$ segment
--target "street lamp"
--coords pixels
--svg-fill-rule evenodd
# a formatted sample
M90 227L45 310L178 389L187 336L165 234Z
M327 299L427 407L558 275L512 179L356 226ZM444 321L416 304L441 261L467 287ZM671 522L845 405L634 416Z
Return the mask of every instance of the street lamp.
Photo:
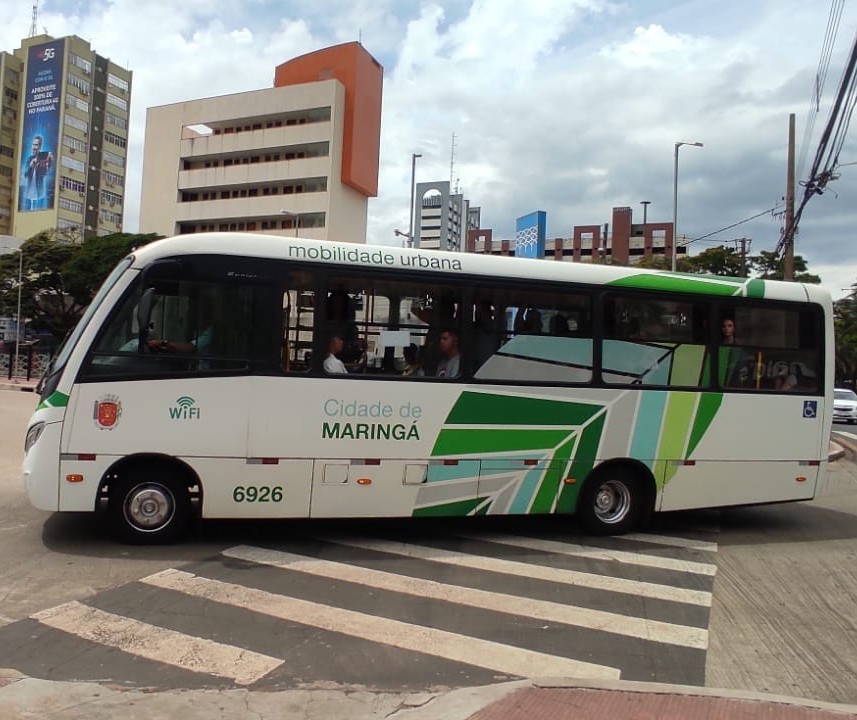
M19 357L21 336L21 317L22 295L23 259L23 251L21 246L18 249L19 258L17 298L16 333L15 351L14 356L13 373L17 373ZM13 248L5 248L10 250Z
M678 245L677 220L677 199L678 177L678 169L679 149L682 145L686 145L696 147L704 147L703 143L699 142L675 142L674 165L674 181L673 204L673 247L671 267L674 272L676 269L676 261Z
M409 232L408 234L409 242L412 247L419 247L419 242L414 242L414 227L415 205L415 171L416 159L423 156L420 154L414 153L412 156L411 192L409 215Z
M294 217L294 226L295 232L294 237L297 238L299 237L299 214L290 211L285 209L279 210L279 214L286 216Z
M398 229L394 229L394 235L398 237L402 237L406 238L408 243L408 247L412 247L413 239L410 234L402 231Z

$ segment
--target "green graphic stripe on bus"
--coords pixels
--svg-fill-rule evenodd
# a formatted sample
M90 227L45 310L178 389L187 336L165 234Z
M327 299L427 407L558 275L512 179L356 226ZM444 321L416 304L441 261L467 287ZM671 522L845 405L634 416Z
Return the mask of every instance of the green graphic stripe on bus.
M691 433L685 458L689 459L719 410L723 399L723 393L702 393L699 402Z
M447 425L550 425L577 426L584 423L600 410L602 406L573 402L567 402L528 397L512 396L464 391L446 419Z
M487 502L488 498L480 497L461 500L413 509L413 517L428 517L432 516L437 517L454 517L470 515L480 504L485 503L485 508L476 514L483 514L487 512L488 504Z
M432 452L433 455L480 455L486 453L493 453L523 451L555 447L568 436L568 430L558 430L517 428L507 429L500 428L486 429L454 429L446 428L441 430Z
M688 434L697 400L698 394L687 392L674 392L669 395L665 412L664 423L657 455L658 460L655 464L654 473L656 480L662 477L664 486L670 481L677 471L677 467L674 461L683 459Z
M751 279L746 287L746 293L747 297L760 299L765 297L765 284L764 280L758 279Z
M695 386L699 381L706 353L705 345L687 345L683 344L676 347L673 355L671 373L669 384L676 386Z
M551 512L558 497L564 475L564 471L567 466L577 439L576 435L572 434L570 438L558 448L549 467L545 473L540 487L530 509L530 513L547 513Z
M574 512L579 492L583 481L593 468L602 437L606 416L606 411L596 417L585 427L581 433L573 461L567 476L575 480L574 484L563 484L557 503L557 512L566 513Z
M607 284L614 287L620 287L712 295L726 296L741 295L744 286L737 286L727 283L706 281L702 279L694 279L687 276L651 275L640 275L618 279ZM756 292L760 291L756 287L752 289ZM764 286L760 289L764 293ZM753 297L762 297L754 294Z
M56 408L68 406L69 396L56 390L47 398L38 405L37 410L49 407L54 407Z

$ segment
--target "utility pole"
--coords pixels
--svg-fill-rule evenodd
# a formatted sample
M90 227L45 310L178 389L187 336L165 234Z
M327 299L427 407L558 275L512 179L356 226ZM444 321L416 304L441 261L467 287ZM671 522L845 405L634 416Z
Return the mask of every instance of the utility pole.
M795 164L795 113L790 113L789 119L786 200L785 215L784 260L784 280L789 281L794 280L794 186Z
M735 240L736 248L738 243L740 243L741 249L741 267L742 277L748 277L747 254L748 246L753 240L743 237Z

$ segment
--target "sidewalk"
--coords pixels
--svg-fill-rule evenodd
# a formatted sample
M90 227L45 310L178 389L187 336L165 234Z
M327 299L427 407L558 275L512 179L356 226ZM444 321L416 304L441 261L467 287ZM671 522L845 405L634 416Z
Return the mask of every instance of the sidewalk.
M0 378L0 391L4 390L23 391L33 392L38 382L38 378L34 378L28 381L24 378L15 377L10 379L4 376Z
M239 689L153 692L92 683L46 681L28 678L9 670L0 670L0 702L4 720L33 720L50 717L56 720L109 720L134 717L143 714L151 718L181 718L185 720L252 716L264 720L329 720L333 718L412 720L684 720L744 719L799 720L843 720L857 717L857 707L747 692L632 682L547 679L461 689L439 694L410 694L374 693L364 690L337 690L331 689L255 692Z

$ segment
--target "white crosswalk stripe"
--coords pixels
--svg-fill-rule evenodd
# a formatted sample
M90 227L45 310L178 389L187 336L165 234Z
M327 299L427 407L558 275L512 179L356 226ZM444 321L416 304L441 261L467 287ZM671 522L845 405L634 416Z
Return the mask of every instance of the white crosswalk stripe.
M73 601L36 614L32 618L47 626L67 632L87 640L119 649L130 654L188 670L232 679L238 685L250 685L282 664L282 660L247 650L192 636L107 612Z
M702 649L707 648L708 636L707 630L586 608L492 592L378 571L352 565L321 560L286 552L241 546L223 551L224 556L297 571L336 580L342 580L381 589L504 613L525 616L540 620L590 628L662 643Z
M137 658L246 685L288 674L287 664L304 662L296 649L282 651L259 634L246 638L240 626L211 634L198 623L185 623L199 603L200 612L227 619L237 611L265 616L268 622L313 629L420 655L438 661L464 664L479 672L519 677L553 676L616 679L630 666L636 677L652 675L648 652L663 653L660 668L699 668L689 672L693 682L704 675L704 654L708 647L707 614L711 604L715 564L698 561L718 551L716 542L643 534L623 536L623 551L509 534L467 533L454 538L475 541L473 553L387 539L315 534L302 537L299 547L321 543L330 559L303 550L237 546L221 551L223 562L207 561L191 568L165 570L137 581L156 592L180 593L184 609L165 618L166 628L157 625L160 609L135 618L122 615L129 593L118 592L95 607L74 601L31 616L42 625ZM505 559L510 547L527 550L526 561ZM611 576L611 566L620 574L656 578L658 582ZM172 607L178 596L164 596L154 607ZM578 558L599 563L595 572ZM407 573L390 571L406 562ZM586 566L586 571L552 565ZM381 553L367 557L354 549ZM515 644L506 643L513 627ZM496 547L485 555L486 542ZM247 584L230 581L246 577Z
M306 601L226 582L201 577L177 570L169 570L142 579L144 583L239 607L250 608L259 613L405 649L470 664L508 674L529 677L539 675L582 676L592 678L617 679L621 675L618 669L532 651L480 639Z
M585 587L657 599L710 607L712 600L711 592L601 575L572 570L546 567L525 562L501 559L406 543L350 538L335 541L349 546L463 567L570 585Z
M668 546L708 552L718 552L718 544L714 542L678 537L673 537L642 533L629 533L621 536L622 540L638 541L644 543Z
M482 534L477 536L464 534L459 536L474 540L485 541L540 551L584 558L610 561L645 567L712 576L716 574L716 566L709 563L703 563L641 553L596 548L564 542L519 536Z

